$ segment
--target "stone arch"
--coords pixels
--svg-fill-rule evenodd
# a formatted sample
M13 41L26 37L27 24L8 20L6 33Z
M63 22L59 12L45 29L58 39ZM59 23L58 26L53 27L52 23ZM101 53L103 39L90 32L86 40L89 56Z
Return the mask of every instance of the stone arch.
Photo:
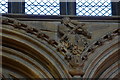
M67 64L63 59L63 54L61 52L57 52L56 49L49 44L42 40L37 38L36 37L29 34L23 31L11 28L11 26L9 25L1 25L3 26L0 31L3 31L1 32L0 33L3 35L0 35L2 38L2 56L1 54L2 59L3 77L7 78L11 77L16 78L32 78L30 79L37 78L68 78L71 76L68 74L67 67L68 66Z
M115 75L116 77L119 73L120 75L119 69L118 71L119 64L120 66L119 62L120 58L119 54L120 52L120 46L119 48L120 43L119 36L115 36L117 37L113 37L115 38L106 42L101 46L94 51L92 51L94 52L88 55L88 59L85 63L85 65L84 70L86 71L84 76L82 77L85 78L116 78ZM114 75L114 76L109 76L113 74L113 73L117 73L115 74Z

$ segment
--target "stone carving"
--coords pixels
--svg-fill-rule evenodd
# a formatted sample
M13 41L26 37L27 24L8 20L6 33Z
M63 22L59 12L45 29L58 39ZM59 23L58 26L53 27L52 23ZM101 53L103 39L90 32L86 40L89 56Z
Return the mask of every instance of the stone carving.
M23 30L27 32L28 33L35 35L36 37L45 41L55 48L58 50L56 51L62 52L67 54L66 56L65 54L65 59L68 63L69 67L68 71L71 75L72 76L82 76L84 75L83 66L84 68L84 63L88 58L88 52L89 54L94 52L97 47L98 49L98 47L103 45L106 41L112 40L114 37L115 36L120 35L120 29L117 29L108 34L105 35L98 40L95 41L94 44L88 46L90 47L86 49L87 50L83 52L83 48L82 50L76 43L78 42L75 39L75 37L76 35L81 36L83 36L79 38L82 38L83 41L85 46L84 46L85 48L88 44L87 39L90 39L91 38L91 34L84 28L85 24L73 21L72 21L68 18L63 18L61 24L59 26L58 33L59 39L60 37L60 42L56 42L56 41L52 39L51 40L49 36L41 32L41 30L38 30L27 25L21 23L15 20L14 20L7 18L3 18L2 20L2 24L10 25L16 29ZM80 54L84 54L83 56ZM68 52L69 54L66 53Z
M115 36L119 36L120 32L120 28L116 29L111 32L110 32L103 36L99 39L94 42L92 43L94 44L89 45L89 46L86 50L81 53L85 55L87 55L85 56L92 54L95 50L96 49L101 46L106 42L113 39ZM82 58L84 57L83 55Z
M58 27L58 36L60 39L60 44L61 42L63 46L64 45L68 50L75 50L71 48L75 47L74 46L79 48L77 49L79 53L80 52L84 49L80 49L80 47L78 46L78 42L82 41L81 42L83 43L80 43L84 45L84 47L88 45L88 40L86 39L91 39L91 34L84 28L85 24L84 23L80 23L76 21L77 22L73 21L72 21L68 18L63 18L60 25ZM76 41L76 36L79 37Z
M70 32L69 34L79 34L83 35L88 38L91 39L91 34L84 28L85 24L83 23L82 23L75 21L71 21L70 18L63 18L61 22L61 23L63 27L61 28L66 27L63 29L68 28ZM64 33L63 30L62 32Z
M42 32L42 31L29 26L25 24L23 24L20 22L16 20L5 17L3 17L2 22L2 24L10 25L16 29L23 30L27 32L28 33L35 35L36 37L41 39L45 41L54 47L57 48L58 43L54 40L50 39L49 36L43 33Z
M68 50L70 54L67 54L65 57L65 58L67 61L69 65L69 69L68 70L72 77L73 76L83 76L84 74L83 68L84 66L84 62L88 59L88 55L91 53L94 53L95 49L98 48L98 47L103 45L104 43L105 42L113 39L114 36L119 35L120 31L119 29L116 30L110 33L105 35L101 38L95 42L91 45L90 44L88 49L88 40L86 39L90 39L92 38L90 33L84 28L85 24L73 21L72 21L68 18L63 18L60 25L59 24L58 32L58 36L60 39L60 41L61 45L65 46L63 48L67 49L67 52ZM82 37L79 38L81 39L83 44L84 44L84 49L86 49L86 52L77 45L75 41L77 41L73 38L77 35Z
M84 47L86 47L88 43L87 38L90 39L91 39L91 34L84 28L85 24L84 23L80 23L76 21L75 23L75 21L71 21L70 18L63 18L60 25L59 24L58 31L58 36L60 39L60 41L61 45L65 46L63 48L67 49L67 51L71 54L67 54L65 57L66 61L67 60L69 64L69 70L68 70L72 77L73 76L83 76L84 74L83 68L84 66L84 62L87 58L87 56L85 56L82 58L81 59L81 54L83 50L83 49L80 48L77 43L79 40L76 40L75 37L76 35L80 37L79 39L83 40Z
M69 70L68 70L71 76L81 76L81 78L84 74L83 70L84 64L84 60L81 59L80 55L69 55L71 54L67 55L66 54L65 59L68 61L69 65Z

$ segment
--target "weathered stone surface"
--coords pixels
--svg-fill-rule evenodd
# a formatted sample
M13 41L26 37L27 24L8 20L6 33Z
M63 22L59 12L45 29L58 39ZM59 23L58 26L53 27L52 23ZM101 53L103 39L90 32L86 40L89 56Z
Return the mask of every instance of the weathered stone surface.
M68 21L63 24L62 22L44 21L19 21L12 19L7 18L3 18L2 27L3 28L0 28L2 31L0 36L3 37L3 41L2 45L3 49L3 54L1 55L3 58L3 70L4 68L3 75L2 73L3 78L8 78L10 77L15 78L19 78L23 77L28 78L28 77L32 79L33 78L64 78L69 79L73 77L88 78L109 78L108 76L113 75L111 77L111 78L115 78L117 77L119 73L115 72L117 74L111 75L116 69L119 64L115 64L119 61L120 46L119 48L120 43L119 39L120 35L119 36L120 31L118 23L92 22L81 22L72 20ZM60 34L64 32L64 36ZM81 24L85 24L81 26L80 27ZM91 34L89 38L89 33ZM65 34L67 37L66 36L64 37ZM113 65L113 67L110 66ZM83 45L86 44L88 45Z

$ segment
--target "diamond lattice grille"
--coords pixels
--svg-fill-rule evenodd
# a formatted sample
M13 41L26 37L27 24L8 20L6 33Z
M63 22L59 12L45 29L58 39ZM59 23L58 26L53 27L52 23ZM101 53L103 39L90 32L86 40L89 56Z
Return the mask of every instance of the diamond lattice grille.
M47 15L59 15L60 13L59 7L60 8L59 4L59 0L25 0L25 13L28 14L34 14Z
M76 11L77 15L86 16L111 16L112 15L111 12L111 4L110 0L76 0L76 9L77 7Z
M7 13L8 11L8 0L0 0L0 13Z

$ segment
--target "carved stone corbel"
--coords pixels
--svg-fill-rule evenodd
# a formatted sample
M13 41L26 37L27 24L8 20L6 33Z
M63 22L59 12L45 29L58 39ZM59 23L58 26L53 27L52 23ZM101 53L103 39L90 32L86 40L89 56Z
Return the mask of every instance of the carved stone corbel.
M68 71L71 76L81 76L81 78L84 74L83 68L84 66L84 61L81 59L80 55L66 55L65 58L68 62L69 64L69 70Z

